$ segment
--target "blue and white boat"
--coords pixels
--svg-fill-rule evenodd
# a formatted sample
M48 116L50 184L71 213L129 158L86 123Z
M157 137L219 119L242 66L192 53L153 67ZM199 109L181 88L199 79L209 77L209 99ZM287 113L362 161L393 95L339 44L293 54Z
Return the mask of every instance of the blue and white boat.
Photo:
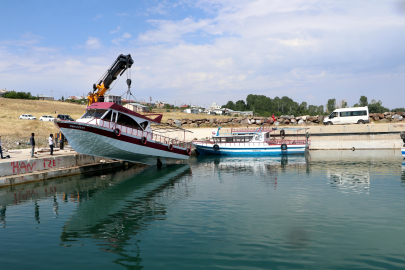
M296 154L303 154L307 151L310 144L308 133L304 134L304 139L298 139L298 131L305 131L305 128L265 128L261 127L256 129L231 129L231 133L219 133L220 127L217 130L212 130L212 139L205 141L194 141L192 142L196 149L200 154L219 155L273 155ZM285 134L287 130L290 134ZM285 139L287 135L290 139Z
M403 130L400 134L401 138L403 141L403 145L401 149L402 155L404 159L405 157L405 133Z

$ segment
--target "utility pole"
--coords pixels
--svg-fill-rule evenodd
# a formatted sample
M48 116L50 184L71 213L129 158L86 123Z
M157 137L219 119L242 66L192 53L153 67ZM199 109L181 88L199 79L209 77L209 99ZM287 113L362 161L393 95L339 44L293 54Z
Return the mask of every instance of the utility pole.
M53 90L51 90L51 98L53 96L52 93Z

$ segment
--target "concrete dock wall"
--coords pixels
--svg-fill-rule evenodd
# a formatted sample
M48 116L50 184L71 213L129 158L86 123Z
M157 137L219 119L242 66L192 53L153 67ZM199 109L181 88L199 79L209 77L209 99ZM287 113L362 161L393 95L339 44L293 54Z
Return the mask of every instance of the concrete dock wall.
M399 149L402 147L403 143L400 137L400 132L405 130L405 124L367 124L361 125L356 124L352 125L339 125L325 126L321 125L313 126L285 126L288 127L298 127L307 128L307 130L298 133L300 139L304 139L307 131L310 135L310 142L311 140L310 150L351 149L354 147L356 149ZM204 138L211 138L211 133L214 128L199 128L197 129L190 129L193 133L185 133L185 137L188 142L196 138L199 140ZM286 139L291 139L298 137L292 132L286 131ZM231 128L222 128L219 133L227 133L231 132ZM184 134L179 134L177 137L183 139ZM277 130L275 135L279 136L279 132ZM279 126L276 128L284 128Z
M0 177L4 176L17 175L48 170L52 170L71 167L84 165L88 164L99 163L103 158L79 154L70 154L72 155L67 155L51 157L50 156L38 158L34 158L19 160L11 161L3 160L0 164Z

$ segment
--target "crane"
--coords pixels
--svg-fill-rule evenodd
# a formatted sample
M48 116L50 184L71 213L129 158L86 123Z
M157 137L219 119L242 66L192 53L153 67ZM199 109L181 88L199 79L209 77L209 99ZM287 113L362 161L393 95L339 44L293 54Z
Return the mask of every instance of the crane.
M87 99L88 99L88 105L91 105L92 103L104 101L104 95L109 88L112 82L117 79L117 77L122 75L127 69L131 67L134 62L130 54L126 55L121 54L118 57L108 70L103 76L99 83L93 85L93 92L89 92ZM127 83L129 87L131 82L131 81L128 78Z

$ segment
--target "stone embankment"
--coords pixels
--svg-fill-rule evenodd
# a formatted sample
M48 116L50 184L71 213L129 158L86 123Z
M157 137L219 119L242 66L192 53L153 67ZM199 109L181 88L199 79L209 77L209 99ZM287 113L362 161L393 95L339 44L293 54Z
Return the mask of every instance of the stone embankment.
M226 127L239 126L243 126L260 125L265 122L271 125L303 125L301 126L309 125L309 126L313 125L322 124L324 117L323 115L313 116L303 116L295 117L292 115L284 115L276 118L275 122L270 116L269 118L263 117L257 117L243 118L239 117L219 118L215 118L207 119L209 118L191 119L183 119L174 121L170 119L166 121L168 125L176 126L176 124L180 125L184 128L209 127L215 127L222 126ZM397 122L404 121L405 112L388 112L384 113L371 113L369 119L370 117L370 122Z

